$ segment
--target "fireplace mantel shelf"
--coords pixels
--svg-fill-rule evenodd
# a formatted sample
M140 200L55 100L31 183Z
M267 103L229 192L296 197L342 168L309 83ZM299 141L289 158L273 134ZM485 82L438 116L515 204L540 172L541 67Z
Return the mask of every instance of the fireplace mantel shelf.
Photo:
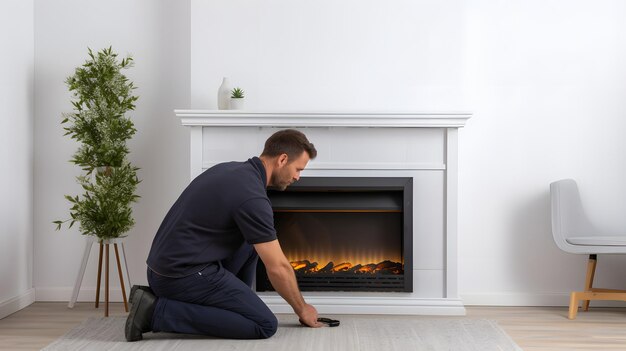
M284 127L371 127L394 128L462 128L470 117L472 113L462 112L439 113L416 112L335 112L309 111L258 111L212 110L175 110L176 116L180 118L182 125L189 126L261 126Z

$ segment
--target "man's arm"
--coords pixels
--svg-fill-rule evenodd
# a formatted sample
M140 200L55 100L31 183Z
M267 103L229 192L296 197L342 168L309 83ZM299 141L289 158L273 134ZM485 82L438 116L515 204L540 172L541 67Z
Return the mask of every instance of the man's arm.
M320 327L321 325L317 320L318 315L316 310L313 306L306 303L298 287L294 271L284 254L277 239L272 241L253 245L265 266L270 281L275 290L290 304L302 323L310 327Z

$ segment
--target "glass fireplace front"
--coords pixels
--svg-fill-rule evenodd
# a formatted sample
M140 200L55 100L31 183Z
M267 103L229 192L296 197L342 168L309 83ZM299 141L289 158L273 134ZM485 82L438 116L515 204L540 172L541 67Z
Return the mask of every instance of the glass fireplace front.
M267 191L274 209L275 226L280 244L295 272L300 289L304 291L412 291L412 205L412 178L350 178L340 177L334 178L310 177L303 178L285 191ZM256 284L257 291L273 291L263 264L259 260Z

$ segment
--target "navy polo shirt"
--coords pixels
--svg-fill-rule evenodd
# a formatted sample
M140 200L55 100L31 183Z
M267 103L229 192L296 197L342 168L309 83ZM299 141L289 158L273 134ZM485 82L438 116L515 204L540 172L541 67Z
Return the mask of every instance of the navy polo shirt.
M148 267L158 274L171 277L183 277L197 272L212 262L218 261L231 257L244 241L250 244L268 242L276 239L272 207L266 191L267 178L265 169L259 157L254 157L245 162L229 162L216 165L197 176L182 193L166 215L154 238L147 262Z

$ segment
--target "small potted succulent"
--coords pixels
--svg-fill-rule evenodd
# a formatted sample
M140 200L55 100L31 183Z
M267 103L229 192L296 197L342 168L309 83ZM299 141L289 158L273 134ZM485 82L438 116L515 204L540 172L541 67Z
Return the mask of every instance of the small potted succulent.
M233 110L240 110L244 108L244 92L241 88L237 87L231 90L230 109Z

